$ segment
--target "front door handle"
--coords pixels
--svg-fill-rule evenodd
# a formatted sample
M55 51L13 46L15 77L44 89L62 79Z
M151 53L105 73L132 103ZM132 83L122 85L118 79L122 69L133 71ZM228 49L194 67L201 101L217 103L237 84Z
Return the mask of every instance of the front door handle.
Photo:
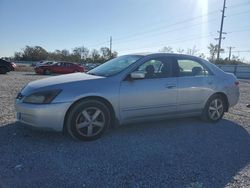
M172 89L176 87L175 85L166 85L167 90L168 89Z

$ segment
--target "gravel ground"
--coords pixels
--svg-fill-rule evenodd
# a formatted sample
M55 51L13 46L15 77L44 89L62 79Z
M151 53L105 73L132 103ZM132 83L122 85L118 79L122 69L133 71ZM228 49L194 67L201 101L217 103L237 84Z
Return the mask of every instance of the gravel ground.
M18 92L27 82L46 77L23 73L12 72L7 75L0 75L0 97L1 101L0 110L0 188L17 187L191 187L195 188L206 187L250 187L250 109L246 108L246 104L250 102L250 80L240 80L241 98L239 104L230 110L222 121L216 124L204 123L194 118L189 118L124 126L107 132L101 139L91 142L78 142L66 137L59 133L35 131L27 128L14 121L14 98Z

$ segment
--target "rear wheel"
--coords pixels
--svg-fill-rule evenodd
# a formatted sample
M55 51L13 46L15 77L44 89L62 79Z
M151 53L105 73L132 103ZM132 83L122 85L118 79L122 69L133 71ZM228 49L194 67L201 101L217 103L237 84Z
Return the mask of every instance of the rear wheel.
M223 116L226 108L225 102L222 96L216 94L209 98L209 99L206 104L202 114L202 119L206 121L212 122L216 122L220 120Z
M70 136L74 138L81 139L79 140L89 141L97 139L102 136L108 126L109 128L111 118L109 109L107 108L105 104L96 100L87 100L85 101L81 101L72 108L69 113L67 117L66 124L66 129Z

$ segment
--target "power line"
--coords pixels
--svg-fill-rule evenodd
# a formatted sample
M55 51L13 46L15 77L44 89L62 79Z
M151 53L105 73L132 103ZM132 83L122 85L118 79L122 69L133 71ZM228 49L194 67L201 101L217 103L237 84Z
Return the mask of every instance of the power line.
M197 23L190 26L186 26L179 28L168 31L169 30L165 31L161 31L160 33L156 34L154 34L152 35L151 32L147 31L149 32L144 32L140 35L135 35L125 38L125 37L122 39L115 39L114 41L119 41L115 43L117 44L121 43L123 42L118 42L121 40L129 41L127 40L126 39L128 38L143 37L142 35L146 35L150 34L150 36L156 36L157 34L157 36L162 33L168 33L178 31L182 29L190 28L191 27L200 25L211 22L219 20L216 17L216 19L212 19L208 21L204 22ZM244 11L246 12L241 12L233 14L230 14L226 17L229 17L243 14L248 13L250 13L250 11ZM165 27L161 29L159 29L155 32L160 32L158 31L163 30L167 27L163 26ZM130 41L134 41L134 39L130 39L128 40ZM184 22L186 21L182 21L180 22ZM178 24L176 23L176 25L180 25Z
M250 51L250 50L237 50L235 51L231 51L234 52L245 52L249 53Z
M218 20L216 19L212 19L205 22L202 22L194 24L189 26L179 27L180 28L164 31L159 32L161 33L154 34L150 34L150 32L147 36L147 40L149 37L162 36L163 36L169 33L175 32L177 31L186 30L188 28L194 27L200 25L211 22L216 21ZM139 40L141 39L129 39L124 42L126 43L130 41L134 41ZM116 42L116 44L118 44L123 43L123 44L125 43L120 41ZM230 14L228 17L236 15L236 14ZM140 38L145 36L138 36ZM245 13L246 12L241 12L241 13ZM237 15L238 14L239 14L238 12ZM233 32L235 32L234 30ZM230 33L229 31L228 33Z
M151 29L151 30L138 33L134 34L135 35L130 35L126 37L121 37L117 39L116 39L112 41L121 41L117 44L124 42L120 42L123 40L128 41L132 41L136 40L131 38L139 37L139 38L144 36L141 35L147 35L154 36L158 35L162 33L164 34L173 32L188 28L189 28L206 23L214 21L218 20L217 19L213 19L208 21L195 24L194 24L190 26L183 27L167 31L163 31L158 34L151 34L153 31L158 32L172 26L180 25L180 24L196 20L196 19L201 18L207 15L218 13L218 9L217 11L212 11L206 14L205 14L191 18L181 21L171 24L165 26L161 26L160 28ZM90 45L87 46L90 47L96 47L101 45L106 44L106 45L110 43L110 39L109 41L106 41ZM227 15L227 17L229 17L243 14L250 13L250 11L244 11L246 12L241 12ZM243 5L243 3L239 4L237 5ZM249 3L250 5L250 2ZM132 39L129 39L130 38Z
M159 47L163 45L166 45L167 42L167 45L173 44L180 43L192 40L206 38L210 37L215 36L215 33L211 33L207 35L202 35L197 37L193 37L188 39L186 38L182 40L176 40L171 42L171 41L169 42L167 41L163 43L154 45L148 45L151 47ZM125 50L133 50L132 49L117 49L120 51ZM143 48L141 47L139 48L133 48L133 49L134 50L141 49Z
M235 8L243 6L248 5L250 4L250 1L245 2L236 4L228 5L227 8Z
M152 29L147 31L136 33L132 35L129 35L127 36L114 39L114 41L118 41L125 40L129 38L133 38L137 36L142 37L142 35L144 35L155 31L158 32L160 30L166 29L166 28L174 26L188 22L195 20L199 18L201 18L208 15L218 13L218 10L214 10L216 11L207 12L209 13L205 14L195 17L191 18L181 21L171 24L164 26L160 26L162 27ZM246 12L235 13L237 14L232 14L228 15L228 17L232 16L239 15L247 13L249 13L250 11L244 11ZM202 23L206 23L208 22L204 22ZM244 5L242 4L241 4L239 5ZM218 20L216 19L215 19L213 20ZM196 25L201 25L199 24L198 24ZM174 30L172 31L177 31L175 30ZM131 39L129 40L134 40L132 39ZM213 21L212 19L211 21Z
M123 40L129 38L136 37L134 36L142 35L148 33L150 33L154 31L158 31L166 28L178 25L192 21L193 21L208 15L218 13L218 10L213 11L206 13L208 14L203 14L198 16L183 20L184 21L181 21L174 23L159 27L146 31L136 33L122 37L114 39L114 41L118 41Z
M198 36L196 35L188 36L193 38L189 38L187 39L186 37L183 39L182 40L166 41L163 43L155 45L149 45L147 46L154 47L159 47L159 49L163 45L167 43L167 45L170 45L184 42L203 38L208 38L214 36L215 36L216 33L211 33L209 34L204 36L192 37L193 36ZM246 26L246 27L243 28L249 28L249 29L231 30L231 31L227 33L229 34L237 32L240 32L249 31L250 29L249 27L250 27L250 26ZM117 51L130 50L144 49L142 48L144 47L137 47L139 48L135 48L131 49L133 48L127 49L129 48L123 49L125 48L121 49L117 49Z
M122 37L112 40L115 41L120 41L128 39L128 38L133 38L137 36L141 36L155 31L158 32L160 30L166 29L166 28L182 24L184 23L193 21L203 17L209 15L213 14L218 13L219 10L213 10L215 11L211 11L206 14L204 14L194 17L181 21L171 24L170 24L163 26L152 29L147 31L141 32L136 33ZM246 5L250 4L250 0L249 2L241 3L228 6L227 8L232 8ZM103 42L90 45L87 46L89 47L95 47L104 44L108 44L109 42L110 41L107 41ZM250 11L245 11L247 12L242 12L234 14L227 15L229 16L227 17L232 16L239 15L247 13L249 13ZM178 30L174 30L172 31L176 31ZM198 24L196 25L201 25L199 24ZM213 21L212 19L211 21ZM129 39L131 40L133 39ZM118 42L120 43L122 42Z
M248 13L250 13L249 9L248 11L241 12L227 15L227 17L236 16L236 15L240 15Z
M214 36L215 36L216 33L211 33L205 36L198 36L197 38L197 35L194 35L188 36L182 39L181 40L179 39L172 41L174 40L166 41L163 43L162 44L163 45L167 43L168 45L170 44L174 44L187 41L203 38ZM250 26L245 26L247 27L243 27L243 29L236 30L232 30L228 32L227 33L229 34L239 32L243 32L248 31L250 30ZM118 51L123 50L124 50L124 48L122 49L117 49ZM138 49L142 49L140 48L134 48L135 50ZM149 46L153 47L157 46L156 45L152 46L152 45ZM159 48L161 44L157 44L158 47L159 45ZM189 37L193 37L189 39L190 38L186 38ZM126 50L128 50L127 48Z
M164 31L159 32L161 33L154 34L150 34L150 32L148 36L147 34L147 38L151 37L160 36L166 35L166 34L178 31L185 30L188 28L190 28L200 25L211 22L216 21L218 20L216 19L211 19L211 20L204 22L197 23L189 26L180 27L175 29ZM129 40L125 40L125 42L131 41L135 41L139 39L127 39ZM123 42L119 41L121 42L116 42L116 44L125 43ZM138 36L139 38L144 37L146 36Z
M240 32L249 31L250 30L250 26L245 27L248 29L233 30L226 33L228 33L228 34Z

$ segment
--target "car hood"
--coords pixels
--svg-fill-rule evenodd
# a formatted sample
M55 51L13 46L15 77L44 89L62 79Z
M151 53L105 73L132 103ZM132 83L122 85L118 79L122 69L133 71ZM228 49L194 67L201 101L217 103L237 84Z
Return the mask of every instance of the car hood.
M70 74L57 76L54 76L47 78L39 80L38 80L31 82L27 85L29 88L36 89L50 86L62 84L65 84L73 82L88 80L98 79L105 78L105 77L98 76L86 74L87 73L74 73Z

